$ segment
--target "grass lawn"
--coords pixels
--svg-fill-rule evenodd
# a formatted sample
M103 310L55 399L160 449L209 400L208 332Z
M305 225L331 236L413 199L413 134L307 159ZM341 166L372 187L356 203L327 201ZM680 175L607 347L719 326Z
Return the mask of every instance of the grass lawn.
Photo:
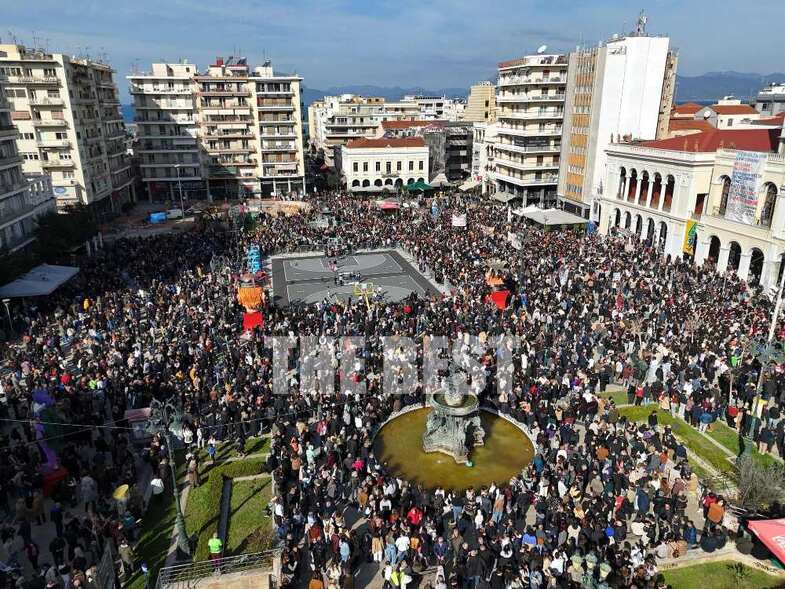
M266 437L262 438L258 437L253 437L246 439L245 450L246 454L266 453L269 451L270 438ZM226 442L224 443L219 443L216 448L216 461L220 461L237 456L233 442ZM201 449L198 454L200 462L206 462L209 458L206 449Z
M217 529L220 516L220 503L224 477L233 478L253 475L261 472L264 460L260 458L251 458L243 460L213 464L203 464L200 469L200 486L190 490L185 513L186 526L190 536L196 535L197 539L194 560L207 560L209 556L207 543L212 535Z
M736 457L740 451L739 437L738 432L730 427L726 423L719 421L715 421L712 425L712 431L706 432L710 437L731 451ZM753 453L752 451L753 460L764 466L768 466L774 464L782 464L774 457L767 454L761 454L753 444Z
M681 419L673 417L667 412L658 409L656 403L645 406L626 407L619 410L620 415L637 422L645 422L652 410L656 409L658 417L658 423L662 426L667 425L671 427L674 434L683 441L689 450L711 465L721 474L732 470L732 465L727 456L722 450L706 439L694 428Z
M625 405L629 403L628 398L625 389L621 388L618 390L609 390L612 389L616 389L618 385L609 385L605 393L600 393L599 397L606 399L613 399L616 405L616 406Z
M754 568L730 561L719 561L664 571L663 576L668 586L674 589L691 589L695 588L708 589L772 589L785 587L785 579L765 573Z
M148 566L151 583L155 582L160 568L164 565L169 549L176 516L175 503L173 493L165 492L156 496L151 496L147 510L142 519L142 528L140 538L134 549L138 564L145 562ZM132 589L143 589L145 585L145 580L139 569L124 583L124 587ZM176 451L175 455L177 467L176 475L179 481L185 474L184 451Z
M231 514L227 532L226 555L230 556L239 554L260 552L270 548L272 539L271 521L266 512L266 507L271 497L272 483L270 477L251 481L238 481L233 484L230 505Z

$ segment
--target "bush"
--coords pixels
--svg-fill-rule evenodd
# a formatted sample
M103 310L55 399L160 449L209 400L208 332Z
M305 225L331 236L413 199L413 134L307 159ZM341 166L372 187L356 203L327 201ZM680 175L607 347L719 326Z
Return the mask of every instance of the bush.
M785 489L782 483L785 472L785 467L780 463L765 464L756 460L751 456L747 455L737 458L736 469L734 476L738 492L736 499L738 505L752 512L763 513L767 512L773 503L785 501Z

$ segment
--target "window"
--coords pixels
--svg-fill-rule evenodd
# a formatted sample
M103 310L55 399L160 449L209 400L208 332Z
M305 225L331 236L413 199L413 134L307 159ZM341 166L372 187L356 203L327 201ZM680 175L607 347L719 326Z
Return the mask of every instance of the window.
M402 171L402 162L400 161L398 161L396 165L396 169L398 172Z
M363 172L368 172L368 162L363 162Z
M409 171L413 171L414 169L414 161L409 161L408 164L408 169Z
M67 179L71 179L74 178L74 172L72 171L63 171L62 176L63 174L63 178Z
M56 75L56 70L53 68L44 68L43 72L44 76L51 77L55 77Z
M34 134L32 133L21 133L21 139L26 140L33 140L34 138Z
M386 161L386 173L389 174L392 172L392 163L388 161L387 163Z
M375 164L375 170L376 172L380 172L381 170L381 162L377 161Z
M733 119L731 118L729 118L727 122L727 126L730 127L734 126L733 125Z
M359 171L359 167L358 162L353 162L353 172L357 173Z
M420 171L424 170L424 162L423 160L419 160L418 165L419 163L419 169Z

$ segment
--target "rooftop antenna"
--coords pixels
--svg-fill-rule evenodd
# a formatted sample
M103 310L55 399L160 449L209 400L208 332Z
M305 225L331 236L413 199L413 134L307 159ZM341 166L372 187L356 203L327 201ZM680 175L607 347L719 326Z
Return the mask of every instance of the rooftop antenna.
M536 50L537 54L543 54L547 49L547 45L542 45Z
M635 31L637 36L646 36L646 27L648 20L644 10L641 10L636 24L636 29Z

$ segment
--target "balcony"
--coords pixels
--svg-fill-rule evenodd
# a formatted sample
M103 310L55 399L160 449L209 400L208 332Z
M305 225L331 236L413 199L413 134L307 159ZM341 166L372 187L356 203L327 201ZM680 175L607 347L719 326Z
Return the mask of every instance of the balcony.
M288 152L297 150L296 144L289 144L285 145L268 145L262 146L261 151L264 152Z
M291 133L266 134L261 134L261 138L264 139L290 138L297 137L293 130Z
M201 104L201 109L208 111L214 111L219 110L230 111L232 112L226 114L237 114L238 111L245 113L250 114L250 105L246 104Z
M498 127L499 134L506 135L528 137L557 136L561 136L562 132L562 128L561 127L550 129L526 129L518 128L507 125L500 124Z
M206 147L205 149L208 153L212 154L231 153L254 153L255 149L251 147L238 147L220 148L216 148Z
M0 195L6 195L17 192L20 192L27 189L27 183L23 181L16 183L12 183L0 182Z
M535 77L519 76L505 76L499 78L498 86L530 85L566 84L566 76Z
M499 143L494 144L494 146L497 150L514 152L517 153L559 153L561 150L560 146L544 145L522 145Z
M294 111L295 109L294 105L290 104L273 105L267 104L257 104L257 110L265 112L272 111Z
M60 79L55 76L8 76L9 83L25 84L32 85L42 84L43 85L60 85Z
M530 112L528 111L522 111L506 110L502 109L497 116L501 119L530 120L529 119L537 120L542 119L562 119L564 115L564 111L546 111L548 110Z
M35 106L63 106L65 101L61 98L53 97L41 97L39 98L30 98L29 101L30 105Z
M18 131L14 125L0 125L0 139L7 138L16 138Z
M533 177L522 178L511 176L498 172L492 172L493 176L498 180L504 181L510 183L520 186L535 186L555 184L558 182L558 174L544 175L539 178Z
M203 139L208 140L219 140L242 139L246 139L250 140L253 139L253 135L250 133L236 132L238 133L206 133L203 135Z
M565 94L562 93L558 94L540 94L536 95L516 94L501 94L496 97L497 103L519 103L542 102L563 102L565 99Z
M64 119L33 119L32 123L34 127L68 127L68 122Z
M71 144L69 140L65 139L40 139L36 141L36 145L40 148L68 148Z
M246 97L250 97L250 92L246 90L241 90L203 90L196 93L200 96L209 97L226 97L233 96Z
M261 90L257 89L256 91L257 95L268 97L291 97L295 94L292 90L284 91L273 91Z
M497 157L495 160L497 166L503 166L519 170L528 171L544 170L548 169L550 170L559 168L559 163L548 163L544 162L540 163L536 162L520 162Z
M281 119L277 120L271 119L260 119L259 122L260 126L265 125L293 124L296 122L294 119Z
M133 95L158 94L183 95L190 95L192 92L190 88L172 88L164 86L147 86L129 85L129 93Z
M22 158L17 154L9 156L0 156L0 169L4 169L10 167L16 166L22 164Z
M60 169L69 168L73 168L75 164L72 160L41 160L40 163L43 168L55 168Z

